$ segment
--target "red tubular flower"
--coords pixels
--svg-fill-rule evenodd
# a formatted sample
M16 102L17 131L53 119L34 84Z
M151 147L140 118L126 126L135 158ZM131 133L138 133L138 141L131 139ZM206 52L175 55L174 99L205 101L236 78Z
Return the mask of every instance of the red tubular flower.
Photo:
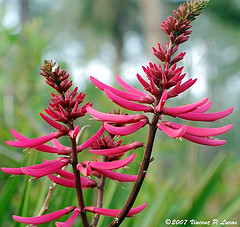
M96 138L101 136L103 134L104 130L105 130L103 126L98 130L98 131L97 133L87 140L82 144L77 147L77 151L80 152L85 149L86 149L91 146L96 139Z
M78 171L82 171L82 166L84 166L92 168L96 170L109 170L118 169L127 165L132 162L135 158L136 154L134 153L124 159L110 162L102 162L94 161L96 162L89 161L85 161L80 164L77 165L77 168L80 170Z
M150 104L153 103L154 99L154 98L149 95L142 92L136 89L129 85L125 82L117 75L116 74L116 78L118 82L127 92L122 91L111 87L101 82L93 77L90 77L91 80L100 90L105 91L103 90L108 90L122 98L131 101L136 101L140 103L146 103Z
M183 137L183 138L195 143L196 143L209 146L219 146L224 144L227 142L224 140L218 140L211 137L214 136L222 134L227 132L232 129L233 125L232 124L217 128L200 128L183 125L174 123L167 121L163 122L160 122L157 124L158 128L164 132L169 136L175 138Z
M92 153L93 153L93 154L109 156L122 154L132 149L137 149L135 148L143 147L144 144L141 142L134 142L134 143L126 145L124 145L117 147L105 149L93 149L88 151Z
M85 207L85 209L83 210L94 213L98 213L102 215L112 217L116 217L121 210L117 209L111 209L99 208L91 206L87 207ZM147 204L148 203L145 203L137 207L133 208L128 212L127 217L131 217L141 212L146 208Z
M105 121L109 123L124 124L133 123L138 121L142 119L147 119L147 117L146 116L141 114L131 115L121 115L115 114L103 113L96 110L89 106L86 109L88 113L96 119L96 120Z
M54 182L59 185L61 185L65 187L75 188L76 186L74 178L72 179L63 178L57 177L51 174L47 175L48 178ZM83 189L93 188L97 186L97 182L95 182L95 181L81 176L80 179L81 177L81 185Z
M122 182L135 182L137 178L137 175L131 175L119 173L115 172L111 170L106 170L98 169L97 172L98 172L106 177L111 178L109 179L116 180Z
M50 161L46 161L43 163L27 167L15 168L7 168L5 167L1 168L2 171L9 174L18 175L24 175L24 174L38 178L54 173L58 172L61 168L69 163L69 159L67 158L60 158Z
M66 214L67 214L73 211L76 207L74 206L70 206L55 212L40 216L34 217L24 217L13 215L13 219L18 222L27 224L38 225L45 223L50 222L59 218Z
M119 96L113 93L109 90L108 89L104 89L104 91L108 98L113 101L113 102L126 109L134 111L140 111L149 112L153 112L153 108L149 106L147 106L140 104L134 103L126 99L122 98Z
M21 168L23 172L27 175L28 175L39 178L50 174L55 173L61 169L63 167L69 163L69 158L58 158L56 163L50 165L49 162L45 162L41 164L39 165L31 166L27 167L23 167ZM41 167L39 166L41 165Z
M106 122L103 123L105 129L110 133L115 135L119 135L122 136L131 134L137 131L141 128L145 126L148 122L148 120L147 119L143 119L131 125L118 127L114 126L111 125Z
M70 218L66 221L64 222L57 222L54 224L58 227L71 227L75 221L76 219L79 215L81 211L81 210L78 206L74 211Z
M17 141L6 141L6 144L13 147L35 147L43 144L52 140L60 137L66 134L63 132L58 131L54 133L53 132L47 135L40 137L32 139L29 139Z

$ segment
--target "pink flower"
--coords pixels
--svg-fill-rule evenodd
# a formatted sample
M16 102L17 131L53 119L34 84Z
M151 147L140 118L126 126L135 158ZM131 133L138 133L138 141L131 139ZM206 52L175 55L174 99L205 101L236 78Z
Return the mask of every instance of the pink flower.
M86 109L88 113L92 116L97 120L101 121L105 121L109 123L123 124L134 123L142 119L146 119L148 118L144 115L140 114L133 115L117 114L103 113L96 110L89 106Z
M116 89L109 86L101 82L93 77L90 77L91 80L100 90L105 91L103 90L108 90L112 93L124 99L131 101L136 101L140 103L146 103L150 104L154 102L154 98L153 97L138 90L134 88L125 82L117 75L116 74L116 78L118 82L127 92Z
M96 160L95 162L91 161L84 161L80 164L77 165L78 170L81 172L82 172L83 175L88 176L90 175L92 171L97 170L95 171L102 170L109 170L118 169L127 165L132 162L135 158L136 154L134 152L133 154L124 159L110 162L99 162Z
M43 163L31 166L18 168L7 168L5 167L1 168L2 171L9 174L20 175L24 175L24 174L38 178L54 173L58 172L60 169L69 163L69 158L57 158L57 159L50 161L46 161Z
M58 131L54 133L53 132L47 135L40 137L32 139L28 139L16 141L6 141L6 144L13 147L35 147L43 144L52 140L60 137L64 135L65 135L65 133L60 131Z
M112 217L116 217L121 210L119 209L111 209L99 208L91 206L87 207L86 206L84 210L87 211L94 213L98 213L102 215ZM145 203L137 207L130 209L129 214L128 212L127 217L131 217L141 212L146 208L147 204L148 203Z
M48 178L54 182L59 185L61 185L65 187L75 188L76 186L74 178L73 179L63 178L57 177L51 174L47 175ZM81 177L81 187L84 189L93 188L97 186L97 183L95 181L81 176L80 179ZM59 172L58 173L60 176Z
M57 219L63 216L64 215L69 213L73 211L76 207L74 206L70 206L61 210L47 214L41 216L33 217L23 217L15 215L13 215L13 219L18 222L27 224L38 225L52 221Z
M79 215L81 211L81 210L78 206L74 211L70 218L66 221L64 222L57 222L54 224L58 227L71 227L75 221L76 219Z
M93 154L109 156L123 154L128 151L132 149L135 149L143 146L144 144L141 142L134 142L134 143L126 145L124 145L112 148L104 149L93 149L88 151L92 153L93 153Z
M218 140L211 137L214 136L219 135L225 133L230 130L233 126L232 124L217 128L200 128L183 125L174 123L167 121L163 122L159 122L157 125L159 129L166 133L169 137L177 138L181 137L186 139L192 142L204 145L213 146L218 146L222 145L227 142L224 140Z
M148 120L147 119L143 119L133 124L126 126L119 126L119 127L111 125L106 122L103 123L105 129L110 133L115 135L119 135L122 136L131 134L137 131L141 128L148 124Z
M119 173L115 172L111 170L107 170L99 169L96 171L98 172L106 177L111 178L109 179L116 180L122 182L135 182L137 178L137 175L131 175Z

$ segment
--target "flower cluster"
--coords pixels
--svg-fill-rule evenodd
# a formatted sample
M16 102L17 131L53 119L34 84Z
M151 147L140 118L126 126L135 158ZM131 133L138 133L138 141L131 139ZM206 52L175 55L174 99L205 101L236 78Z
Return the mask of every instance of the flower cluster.
M46 83L52 87L58 94L53 94L48 108L44 109L45 113L40 113L41 117L51 126L55 129L55 132L34 139L30 139L22 135L13 129L11 131L16 141L5 142L12 147L33 148L39 151L51 153L58 155L56 159L49 161L45 160L39 164L27 167L13 168L2 167L1 170L9 174L18 175L28 175L36 179L46 176L58 185L75 188L77 193L78 205L64 208L55 212L34 217L22 217L13 215L14 220L24 223L36 225L53 221L66 214L72 212L71 217L64 222L55 222L55 226L71 226L79 215L84 227L90 226L86 212L96 213L91 226L96 226L100 215L116 217L109 226L119 226L125 217L133 216L145 209L146 203L134 208L132 208L146 174L150 161L156 130L160 130L170 137L178 139L182 138L195 143L211 146L219 146L224 144L226 140L218 140L213 137L227 132L232 128L232 124L216 128L199 128L163 120L165 115L186 120L212 122L225 117L232 113L233 108L213 113L208 113L212 103L206 98L197 102L182 106L172 107L167 106L168 100L175 97L189 89L198 79L189 79L184 82L185 74L182 67L178 67L178 63L185 57L185 52L177 53L179 45L187 41L191 33L190 24L207 4L208 0L194 0L181 5L177 11L173 11L174 17L169 16L162 24L161 28L169 37L169 42L164 46L158 43L158 47L153 49L153 54L160 60L160 64L151 63L143 69L146 79L137 73L137 78L145 92L139 90L133 87L116 75L116 79L123 90L116 89L101 82L94 77L90 77L93 84L105 93L108 98L122 108L136 112L136 114L126 114L119 111L111 113L103 113L93 108L92 104L88 102L82 105L85 95L76 88L71 91L72 83L66 70L62 70L52 61L44 61L40 74L46 79ZM102 208L102 204L105 182L105 177L120 182L134 182L134 187L123 209L110 209ZM75 120L88 114L103 124L96 133L82 144L78 145L76 139L80 132L80 126L74 126ZM137 156L133 153L123 158L126 153L140 147L145 147L144 157L140 165L138 175L129 175L117 172L114 170L126 167ZM118 138L135 132L149 124L148 140L146 146L141 142L137 141L130 144L123 144ZM98 189L98 199L97 206L85 206L82 189ZM79 160L82 152L88 149L90 153L101 157L93 160ZM56 139L66 135L70 140L71 146L65 146ZM65 169L68 165L72 165L72 172ZM50 140L53 145L46 145ZM148 118L152 113L152 120Z
M91 81L101 90L102 90L111 101L124 108L129 110L136 111L151 112L158 116L159 120L157 127L169 136L175 138L183 138L195 143L212 146L216 146L223 145L226 141L213 138L213 136L219 135L228 131L232 128L232 124L217 128L199 128L178 124L168 121L163 121L163 115L167 115L176 118L176 117L187 120L196 121L203 121L207 122L216 121L227 116L233 112L233 107L219 112L211 113L206 113L210 108L212 104L207 98L194 103L182 106L172 107L167 107L166 102L171 98L175 97L189 89L198 79L189 79L183 83L186 73L182 73L183 67L178 67L176 64L184 58L186 52L182 52L176 54L180 44L188 40L191 26L190 24L206 5L208 1L188 1L187 4L181 4L177 11L173 10L174 17L170 16L162 23L161 28L165 33L169 35L170 41L164 47L158 42L158 49L153 47L153 54L162 62L158 65L150 62L148 67L143 67L143 70L146 75L148 82L137 73L137 78L143 88L147 93L137 90L125 82L116 74L116 79L119 84L125 91L119 90L104 84L92 76ZM116 127L109 125L112 121L113 116L104 114L88 106L87 112L94 117L104 122L105 129L111 133L123 135L127 132L134 132L149 122L143 115L134 115L130 119L130 115L122 116L121 120L125 123L132 123L128 126Z
M26 167L12 168L2 167L1 170L6 173L16 175L28 175L36 179L46 176L58 185L75 188L81 192L82 189L90 189L99 187L99 183L95 180L89 178L90 175L100 179L103 176L116 181L125 182L134 182L136 179L136 175L129 175L112 171L124 167L134 160L135 156L134 153L120 161L121 156L132 149L136 149L143 146L143 142L135 142L131 144L121 145L122 141L114 142L114 133L108 136L104 136L105 127L103 126L90 138L80 145L76 145L76 138L80 130L79 126L74 127L73 122L86 114L87 109L91 109L92 104L88 102L82 106L79 105L84 101L85 94L79 93L77 86L71 93L72 81L68 81L69 75L65 70L60 70L59 65L54 69L55 63L46 60L41 68L42 72L40 74L46 78L46 83L55 89L58 93L57 95L52 93L51 103L49 103L49 107L44 110L46 114L40 113L41 117L51 126L57 130L47 135L32 139L29 139L13 129L10 131L16 140L5 142L12 147L33 148L39 151L50 153L54 153L62 156L50 161L44 160L44 162L36 165ZM56 222L56 226L70 226L79 215L84 214L86 211L114 217L121 210L105 209L100 207L86 206L79 204L79 206L71 206L55 212L35 217L22 217L13 215L14 220L24 223L36 225L52 221L68 213L73 211L72 216L64 223ZM102 162L95 158L95 161L86 161L78 162L77 154L85 150L91 146L90 152L107 158ZM57 139L63 136L68 136L72 143L71 147L64 146ZM129 212L128 216L132 216L144 209L146 204L141 205L141 206L134 208ZM62 169L69 164L73 166L73 173ZM139 118L147 119L145 116L139 115ZM44 144L51 141L53 145ZM121 117L121 115L115 114L116 118ZM125 122L118 121L114 122L123 124ZM81 172L83 176L79 176Z

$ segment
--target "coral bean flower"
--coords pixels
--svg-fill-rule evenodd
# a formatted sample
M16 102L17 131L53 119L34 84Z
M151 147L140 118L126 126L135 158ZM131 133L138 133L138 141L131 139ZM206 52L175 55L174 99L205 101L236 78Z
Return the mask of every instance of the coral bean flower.
M205 113L210 108L212 103L208 102L208 98L206 98L197 102L182 106L172 107L166 107L166 103L168 99L181 93L187 89L193 84L191 80L188 80L182 88L180 84L183 77L173 85L172 84L173 89L169 91L165 89L162 90L161 86L157 87L158 79L156 75L149 68L144 70L150 79L150 83L144 82L144 88L148 91L154 96L157 92L160 97L159 101L155 98L154 103L146 103L147 105L135 103L140 101L140 99L135 99L127 97L127 93L136 95L136 91L131 89L122 92L105 84L92 77L91 78L92 82L99 88L105 92L108 98L120 106L133 111L154 112L159 115L159 121L156 126L167 135L173 138L179 138L181 137L192 142L204 145L213 146L220 146L227 142L224 140L218 140L212 137L218 135L225 133L230 130L233 126L232 124L222 127L212 129L206 128L194 128L189 126L177 124L171 122L161 121L164 114L174 118L178 117L186 120L197 121L205 121L207 122L216 121L227 116L232 113L233 108L231 108L221 111L213 113ZM85 110L97 120L102 120L105 129L112 134L122 136L134 133L142 127L149 123L147 117L141 114L131 115L119 115L102 113L96 110L91 107L87 107ZM118 82L121 81L120 85L124 84L123 88L133 88L117 76ZM180 74L182 69L177 70L174 64L172 72L177 73L178 77ZM170 74L171 70L167 72L171 75L170 80L166 79L166 85L175 77ZM131 125L115 126L111 124L130 124ZM161 77L163 74L162 67L157 69L161 72ZM147 97L147 94L141 93L142 97ZM156 72L157 65L153 66Z
M70 206L60 210L47 214L35 217L23 217L15 215L13 215L13 219L21 223L27 224L38 225L50 222L51 221L55 220L73 211L76 207L74 206Z

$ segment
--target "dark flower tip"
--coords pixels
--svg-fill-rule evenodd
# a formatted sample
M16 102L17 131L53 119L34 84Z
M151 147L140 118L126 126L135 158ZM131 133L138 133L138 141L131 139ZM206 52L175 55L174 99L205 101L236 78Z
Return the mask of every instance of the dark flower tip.
M64 69L60 71L60 66L58 65L53 72L53 67L55 67L56 63L51 60L44 60L44 64L40 67L40 70L43 72L40 72L40 75L44 76L46 80L46 83L55 89L58 93L63 94L72 86L72 81L69 81L68 79L70 75L69 74L65 69Z

